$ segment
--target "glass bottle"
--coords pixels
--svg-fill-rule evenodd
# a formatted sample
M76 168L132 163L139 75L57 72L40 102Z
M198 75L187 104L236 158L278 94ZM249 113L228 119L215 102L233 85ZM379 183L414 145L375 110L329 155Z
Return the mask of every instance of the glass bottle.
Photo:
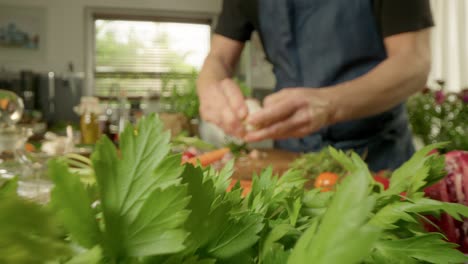
M100 136L99 115L100 111L99 100L94 97L83 97L81 100L81 115L80 120L81 142L83 144L90 145L96 143Z

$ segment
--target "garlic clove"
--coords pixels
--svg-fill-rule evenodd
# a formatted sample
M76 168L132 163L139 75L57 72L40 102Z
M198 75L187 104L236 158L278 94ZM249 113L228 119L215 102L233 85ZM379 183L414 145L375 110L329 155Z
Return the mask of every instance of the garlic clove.
M262 108L262 107L259 101L255 99L251 98L245 100L246 105L248 109L248 116L247 118L251 115L261 110ZM255 126L251 125L246 122L244 122L245 129L247 132L251 132L256 130L257 129Z

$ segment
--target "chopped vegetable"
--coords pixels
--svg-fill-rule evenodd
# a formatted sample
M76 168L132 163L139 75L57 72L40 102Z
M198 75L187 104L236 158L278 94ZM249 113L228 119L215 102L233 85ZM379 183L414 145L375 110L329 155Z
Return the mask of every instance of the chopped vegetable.
M198 163L202 166L207 166L212 164L218 161L222 160L225 155L230 152L230 148L224 148L220 149L202 154L196 157L191 158L184 162L182 163L187 163L191 164L195 166L199 164Z

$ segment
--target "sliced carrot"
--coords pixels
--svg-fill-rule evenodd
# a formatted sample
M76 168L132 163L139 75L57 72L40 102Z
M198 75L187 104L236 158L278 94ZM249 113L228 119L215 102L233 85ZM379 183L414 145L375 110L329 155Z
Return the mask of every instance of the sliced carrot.
M191 158L184 162L182 162L183 164L188 163L189 163L195 166L199 163L203 166L207 166L221 160L226 154L230 152L230 148L224 148L220 149L202 154L196 157Z

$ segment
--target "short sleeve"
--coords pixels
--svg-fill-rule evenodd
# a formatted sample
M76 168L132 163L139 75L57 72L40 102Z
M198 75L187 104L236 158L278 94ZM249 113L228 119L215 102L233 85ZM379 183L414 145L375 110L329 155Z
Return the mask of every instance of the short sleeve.
M430 4L430 0L380 0L378 4L378 14L381 30L383 37L386 37L402 33L416 31L431 27L434 25Z
M215 29L215 33L226 37L232 39L239 41L244 42L249 40L254 29L252 22L248 18L247 14L243 12L241 0L223 0L223 5L221 13L218 18L218 22Z

